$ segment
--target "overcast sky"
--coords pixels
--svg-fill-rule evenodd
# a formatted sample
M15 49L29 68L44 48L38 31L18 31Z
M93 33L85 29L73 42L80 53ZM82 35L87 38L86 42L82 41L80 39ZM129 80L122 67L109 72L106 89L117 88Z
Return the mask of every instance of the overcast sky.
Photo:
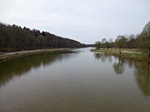
M100 40L103 38L107 38L107 39L111 38L115 39L118 35L123 34L135 34L140 33L143 28L150 20L150 0L0 0L0 22L2 22L10 24L14 24L28 27L32 29L34 28L43 31L47 31L54 34L65 37L77 40L83 43L96 43L94 42Z

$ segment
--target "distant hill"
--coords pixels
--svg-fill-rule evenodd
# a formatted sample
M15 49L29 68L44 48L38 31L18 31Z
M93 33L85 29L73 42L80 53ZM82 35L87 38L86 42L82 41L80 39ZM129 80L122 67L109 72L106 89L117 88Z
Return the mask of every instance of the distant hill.
M0 24L0 52L8 52L13 51L28 50L39 49L56 48L74 48L85 47L85 45L80 43L80 42L66 38L65 38L58 36L55 35L48 32L40 32L40 31L35 29L31 30L30 29L25 27L23 28L19 27L21 26L13 25L8 25L1 23Z
M94 47L96 45L94 44L87 44L84 46L89 47Z

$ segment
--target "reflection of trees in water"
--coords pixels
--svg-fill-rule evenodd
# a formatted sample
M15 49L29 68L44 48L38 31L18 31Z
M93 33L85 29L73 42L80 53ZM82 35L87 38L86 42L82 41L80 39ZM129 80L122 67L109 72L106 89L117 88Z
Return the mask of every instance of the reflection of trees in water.
M133 72L135 76L137 84L142 92L145 96L150 96L150 63L148 62L142 61L138 61L130 59L124 59L124 65L125 65L129 68L133 68L134 70L134 72Z
M136 81L140 89L141 89L145 96L150 96L150 63L146 62L144 64L144 61L141 65L141 63L136 65L136 67L135 72L134 72L136 77Z
M115 73L119 75L124 73L125 69L124 62L124 60L120 58L119 59L118 63L114 63L113 67L115 72Z
M123 73L125 71L124 60L124 59L116 57L113 58L116 58L120 61L118 63L114 63L113 67L116 74L118 74L118 75ZM107 54L100 53L96 53L94 54L96 59L100 59L103 63L104 62L107 60L110 62L112 62L112 56Z
M55 61L59 60L59 61L65 58L70 58L68 57L72 56L69 52L71 51L60 51L62 52L58 51L60 52L48 53L44 53L38 54L27 56L20 58L15 59L4 62L1 62L0 65L0 87L7 83L8 81L13 79L16 76L20 76L31 71L32 69L36 69L40 67L41 65L46 66L50 64ZM65 56L63 55L64 53L65 55Z
M101 56L105 54L95 53L94 52L95 59L101 59Z
M108 58L109 62L112 62L112 56L109 56Z
M115 62L113 65L114 70L116 74L123 74L125 70L126 66L127 68L131 68L135 71L132 73L134 73L136 80L137 84L142 92L145 96L150 96L150 63L148 62L142 61L138 61L130 59L123 58L115 56L111 56L112 57L113 57L118 60L118 63ZM109 60L110 56L107 55L105 54L97 54L96 52L95 57L96 59L100 59L102 60L104 59L101 59L105 57L105 61L108 60Z
M98 53L94 53L95 58L98 59L99 59L103 62L105 62L107 59L110 63L112 60L112 56L106 54Z

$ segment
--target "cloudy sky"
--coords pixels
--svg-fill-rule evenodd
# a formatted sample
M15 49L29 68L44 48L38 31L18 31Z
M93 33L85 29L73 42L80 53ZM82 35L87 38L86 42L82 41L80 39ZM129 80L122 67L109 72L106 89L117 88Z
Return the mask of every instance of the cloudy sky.
M77 40L83 43L96 43L94 42L100 40L103 38L107 38L107 39L111 38L115 39L119 34L135 34L140 33L142 29L149 20L150 22L150 0L0 0L0 22L11 24L15 24L23 27L24 26L28 27L32 29L34 28L43 31L47 31L54 34L61 36L66 37Z

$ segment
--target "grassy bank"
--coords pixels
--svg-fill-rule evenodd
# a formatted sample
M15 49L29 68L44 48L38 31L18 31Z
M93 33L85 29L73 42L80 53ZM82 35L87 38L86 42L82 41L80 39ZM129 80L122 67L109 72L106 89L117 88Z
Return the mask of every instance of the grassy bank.
M0 61L4 61L12 59L21 57L30 55L35 54L37 54L47 52L55 52L66 51L70 49L68 48L59 48L57 49L45 49L33 50L23 51L15 52L1 53L0 56Z
M128 58L138 60L143 60L150 61L150 58L149 60L148 55L145 54L142 50L136 49L122 49L122 50L121 54L120 54L118 49L113 49L115 48L111 49L102 49L96 50L98 49L93 49L90 51L95 52L102 52L106 54L118 56L124 58Z

